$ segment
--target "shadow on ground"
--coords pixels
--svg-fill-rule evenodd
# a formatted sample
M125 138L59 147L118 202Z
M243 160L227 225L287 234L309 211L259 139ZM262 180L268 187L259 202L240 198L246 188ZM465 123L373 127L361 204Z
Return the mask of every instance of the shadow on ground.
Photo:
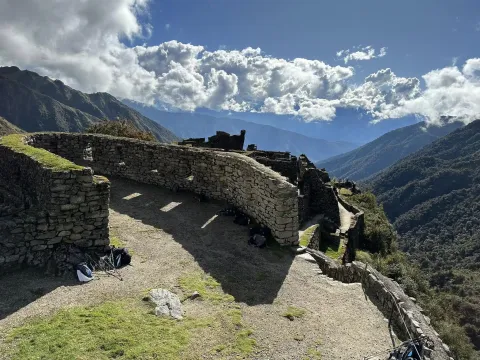
M39 298L62 286L74 286L79 284L73 276L69 277L54 277L50 275L44 275L44 271L38 269L30 268L7 273L0 275L0 320L33 302Z
M218 202L198 202L193 194L182 192L176 193L159 187L116 178L109 178L112 182L110 208L163 231L169 234L189 252L204 271L212 276L221 284L223 291L235 297L236 301L246 303L250 305L269 304L273 302L287 275L294 258L288 249L283 249L274 243L265 249L259 249L248 245L248 227L234 224L232 217L216 215L226 204Z

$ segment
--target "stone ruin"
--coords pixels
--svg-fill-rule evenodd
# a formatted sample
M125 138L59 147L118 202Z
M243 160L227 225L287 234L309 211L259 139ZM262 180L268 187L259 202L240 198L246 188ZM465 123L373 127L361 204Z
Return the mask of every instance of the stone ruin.
M243 150L245 138L246 131L242 129L240 135L231 135L226 132L221 131L217 131L216 134L208 138L208 141L205 141L205 138L192 138L184 140L178 143L178 145L211 148L229 150Z
M209 138L208 147L169 145L93 134L43 133L24 135L20 140L34 148L39 148L62 157L68 166L64 170L52 169L27 155L0 144L0 165L3 170L0 177L0 269L15 264L27 264L44 266L53 261L57 268L65 268L78 261L78 252L100 250L109 244L108 225L108 206L110 185L108 179L93 174L112 175L140 182L189 191L209 198L226 201L271 230L274 237L282 245L297 245L299 225L320 212L338 227L339 221L337 199L326 172L319 170L303 155L298 158L288 153L258 150L247 152L237 149L243 147L245 131L238 135L231 136L220 132ZM75 253L70 262L68 256Z
M110 183L107 178L93 174L112 175L172 189L180 189L193 192L209 198L227 201L270 229L277 242L283 245L297 245L299 225L317 214L322 214L336 226L340 223L338 201L355 216L349 230L347 247L356 247L363 232L363 212L338 197L325 170L316 168L303 154L297 158L286 153L252 150L243 153L244 131L239 139L222 143L223 134L210 141L208 146L223 143L221 148L167 145L144 141L93 134L43 133L20 135L19 140L22 144L58 155L57 160L61 160L61 166L54 166L19 150L0 143L0 273L20 265L43 266L57 273L71 270L73 265L81 261L84 253L102 253L109 244L109 211ZM428 319L414 301L406 296L398 284L360 263L341 265L314 249L309 249L324 274L343 282L362 282L367 295L396 323L405 323L416 336L427 335L433 344L428 354L431 359L450 360L449 350L431 327ZM320 231L311 233L311 242L319 241Z

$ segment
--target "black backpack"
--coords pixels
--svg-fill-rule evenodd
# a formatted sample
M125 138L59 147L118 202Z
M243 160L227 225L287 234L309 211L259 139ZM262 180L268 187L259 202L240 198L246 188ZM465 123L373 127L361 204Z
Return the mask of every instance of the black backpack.
M113 248L112 250L112 254L115 268L119 268L130 264L131 262L131 256L126 248Z

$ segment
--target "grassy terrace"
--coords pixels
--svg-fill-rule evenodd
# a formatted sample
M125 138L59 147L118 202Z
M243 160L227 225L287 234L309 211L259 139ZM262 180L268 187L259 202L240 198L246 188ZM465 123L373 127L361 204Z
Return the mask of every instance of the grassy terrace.
M99 305L76 307L62 310L52 316L38 317L10 332L7 337L5 347L0 349L0 353L7 354L11 360L46 359L52 360L75 359L159 359L172 360L176 359L223 358L244 358L254 351L256 344L252 330L244 324L242 310L233 297L222 292L219 283L212 277L203 273L195 273L179 278L180 287L184 296L184 305L191 301L188 297L195 290L201 294L201 299L195 301L208 307L209 312L186 317L180 321L165 317L154 316L154 304L139 296L115 301L108 301ZM302 316L295 312L294 317Z
M75 164L59 156L42 149L37 148L27 145L24 140L26 136L22 134L13 134L0 138L0 145L7 147L16 152L24 154L37 161L45 167L52 169L54 171L82 170L83 167Z

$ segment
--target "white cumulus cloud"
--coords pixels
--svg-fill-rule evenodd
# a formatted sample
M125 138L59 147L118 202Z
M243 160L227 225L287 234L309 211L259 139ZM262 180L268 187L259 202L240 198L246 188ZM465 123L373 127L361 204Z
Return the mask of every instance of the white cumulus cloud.
M370 60L376 58L384 57L387 53L387 48L383 46L377 54L376 51L372 46L366 46L366 47L355 49L351 49L341 50L336 53L337 57L342 59L346 64L351 61L359 61Z
M131 45L137 40L144 42L155 30L147 21L149 0L84 0L80 1L56 0L0 0L0 65L14 65L60 79L73 87L86 92L106 91L120 98L127 98L150 104L157 102L172 107L189 111L202 107L219 110L267 112L297 116L306 121L334 120L337 108L358 108L371 114L377 121L413 114L427 117L432 123L442 115L457 115L468 121L480 114L480 59L468 59L463 67L451 66L429 72L423 76L424 91L420 79L397 76L390 68L380 70L367 76L361 84L353 84L355 69L350 66L332 66L322 61L300 58L289 60L270 56L258 48L207 50L203 45L182 43L174 40L154 45ZM340 51L336 54L346 62L365 60L386 56L386 47L377 51L369 46Z

